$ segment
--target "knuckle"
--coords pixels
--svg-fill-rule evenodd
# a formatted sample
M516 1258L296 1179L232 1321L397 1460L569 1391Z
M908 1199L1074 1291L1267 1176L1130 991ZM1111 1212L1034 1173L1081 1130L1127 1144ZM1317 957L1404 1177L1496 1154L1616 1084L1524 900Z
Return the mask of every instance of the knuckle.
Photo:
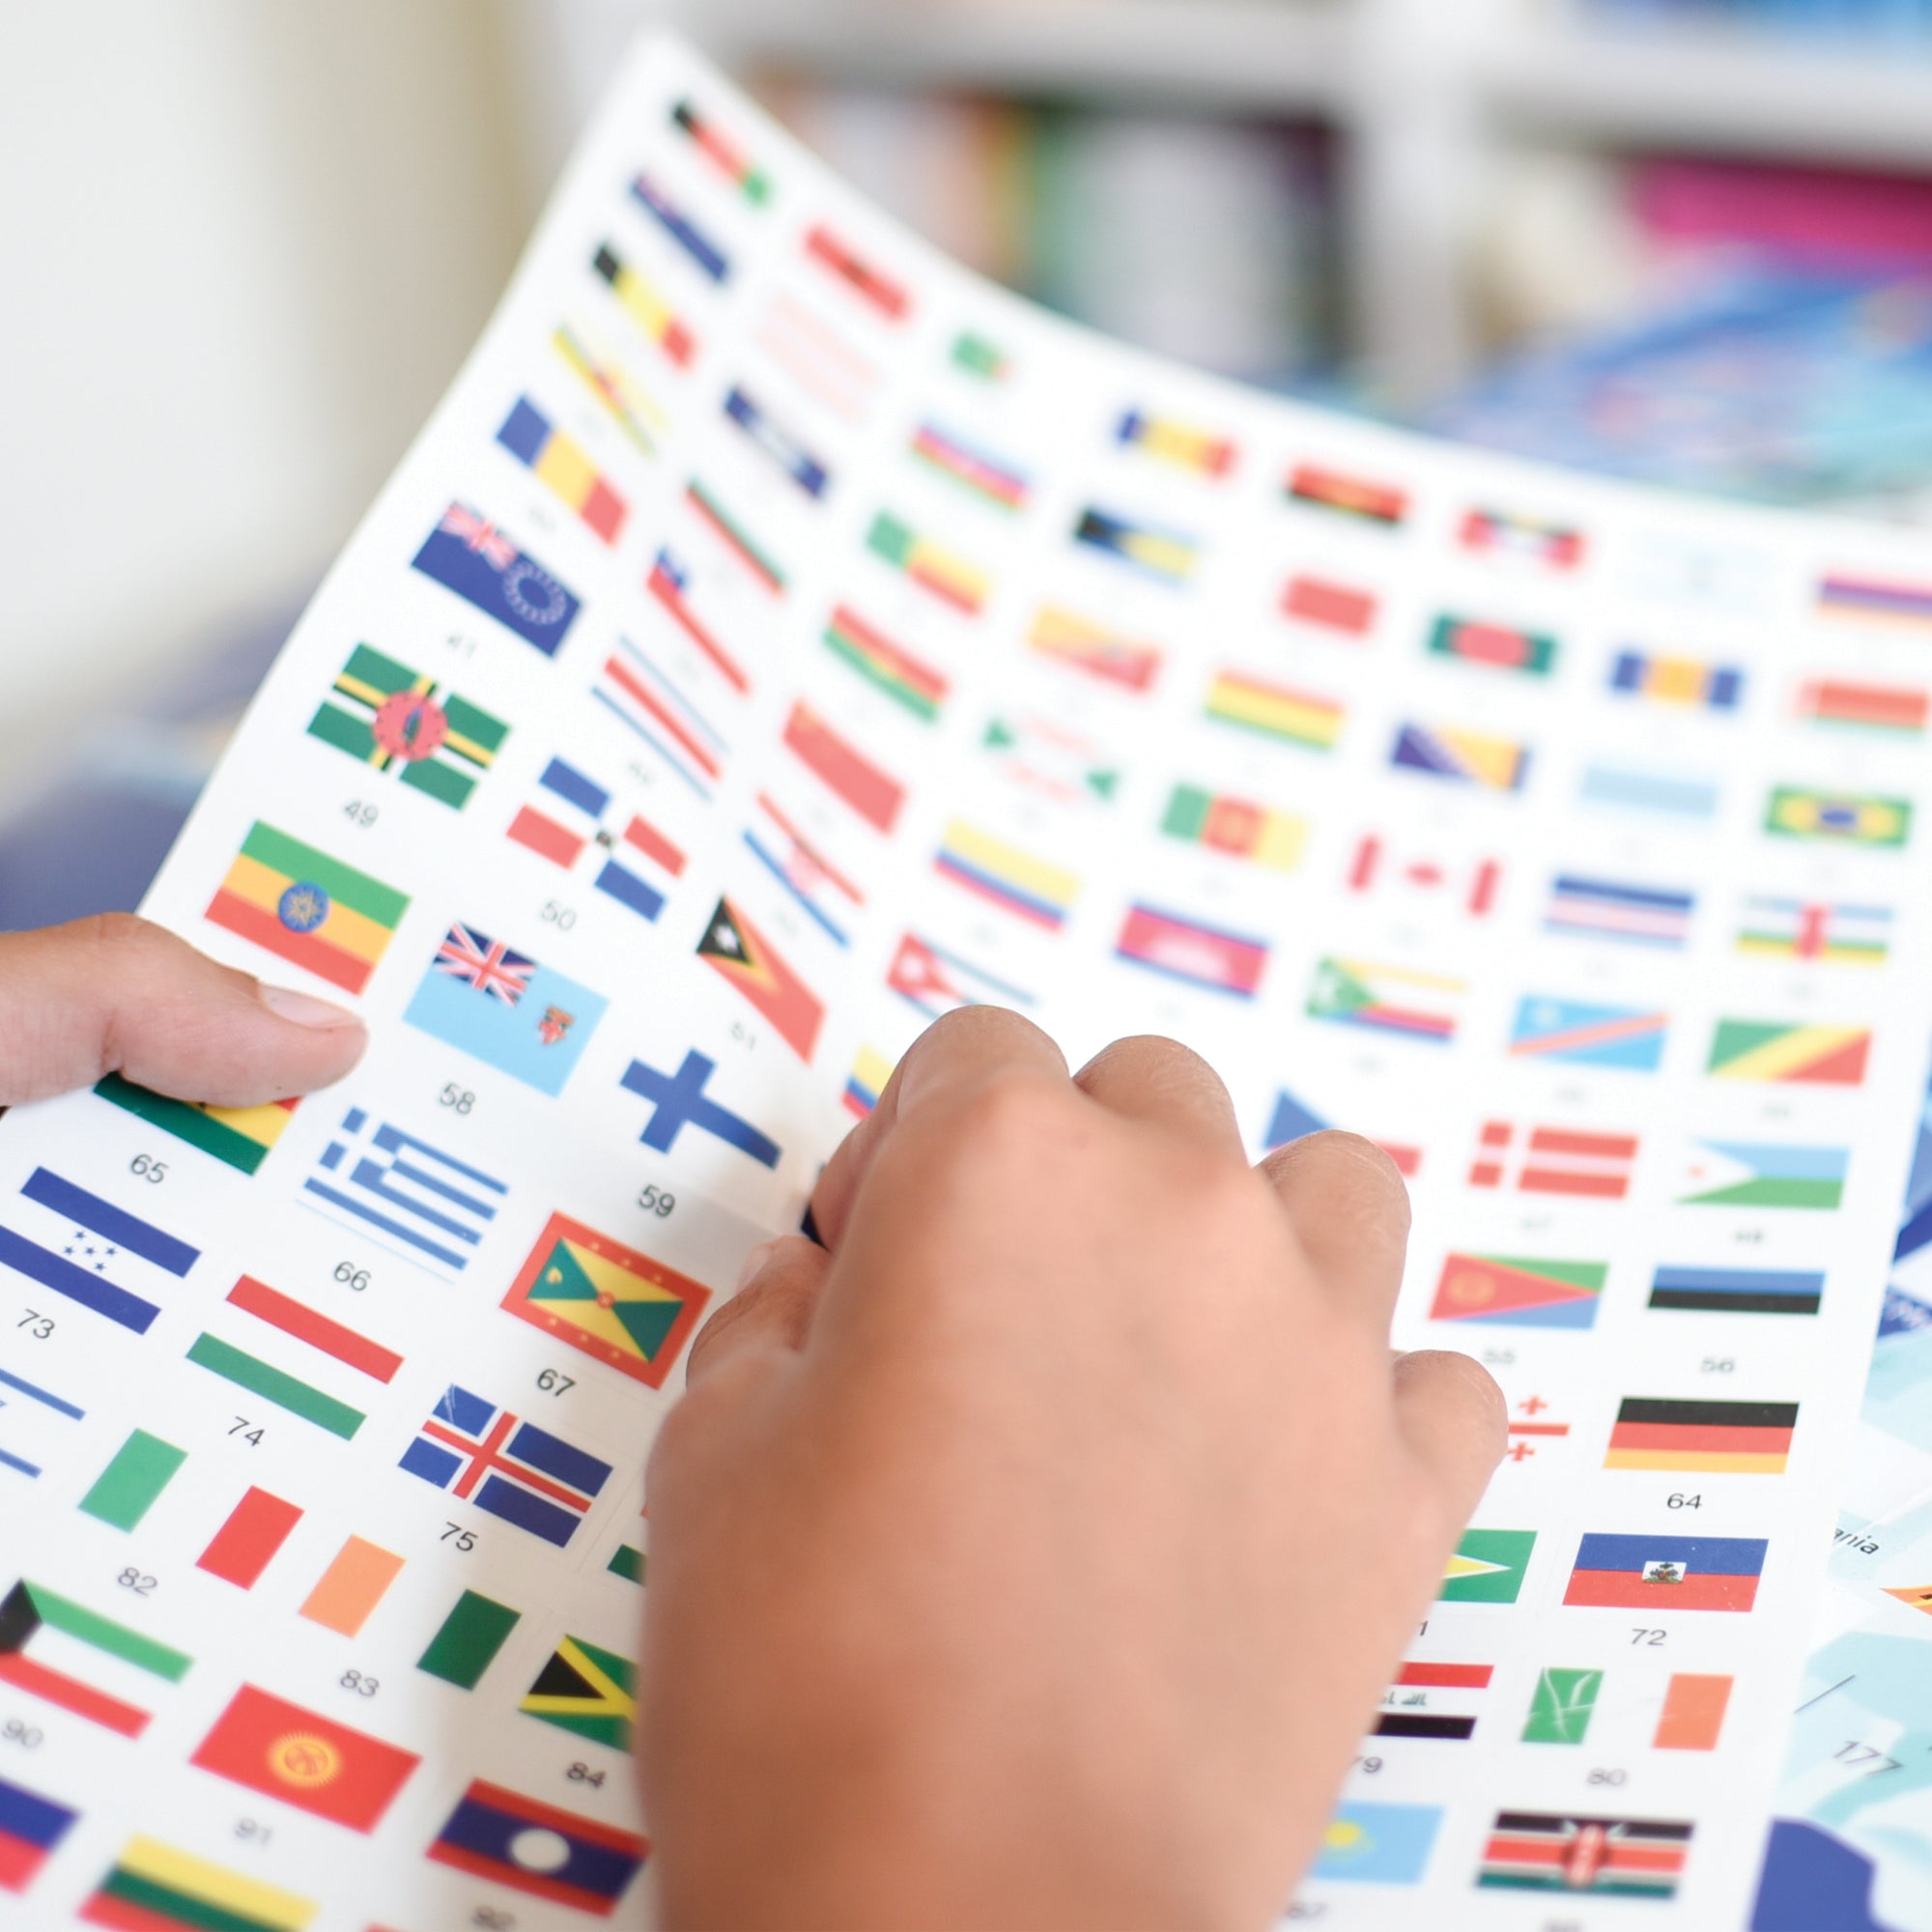
M1031 1159L1061 1140L1074 1113L1066 1094L1035 1072L1016 1070L993 1074L958 1102L951 1126L961 1135L963 1145L980 1159L1000 1165Z

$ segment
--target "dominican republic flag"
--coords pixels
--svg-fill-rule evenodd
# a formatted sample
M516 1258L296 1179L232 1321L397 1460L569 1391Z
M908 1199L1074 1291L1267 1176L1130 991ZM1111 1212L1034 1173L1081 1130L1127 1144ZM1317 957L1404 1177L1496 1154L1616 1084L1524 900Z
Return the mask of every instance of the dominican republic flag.
M612 1473L610 1465L462 1387L451 1385L400 1461L400 1466L446 1492L560 1548L565 1546Z
M619 827L624 812L612 810L612 795L588 775L559 757L552 757L539 781L541 798L520 809L505 836L570 871L589 853L587 870L592 886L648 921L657 921L667 896L655 879L675 881L683 871L686 856L672 841L635 812Z

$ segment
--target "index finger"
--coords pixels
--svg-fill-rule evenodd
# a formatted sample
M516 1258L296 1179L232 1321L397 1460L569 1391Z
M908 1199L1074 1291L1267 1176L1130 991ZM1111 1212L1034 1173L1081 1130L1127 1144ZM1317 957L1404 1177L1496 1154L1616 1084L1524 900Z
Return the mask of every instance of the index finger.
M989 1006L972 1006L943 1016L915 1040L893 1073L870 1115L845 1137L821 1175L811 1200L811 1221L825 1246L836 1250L842 1238L859 1187L876 1153L901 1119L917 1108L962 1094L995 1080L1029 1074L1063 1084L1069 1078L1065 1058L1050 1037L1015 1011Z

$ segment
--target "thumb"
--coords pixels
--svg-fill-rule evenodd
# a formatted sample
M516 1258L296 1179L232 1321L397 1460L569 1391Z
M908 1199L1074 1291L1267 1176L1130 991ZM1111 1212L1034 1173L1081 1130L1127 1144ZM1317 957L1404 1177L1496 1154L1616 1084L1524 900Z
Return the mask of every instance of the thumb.
M227 1106L256 1105L306 1093L343 1077L360 1058L367 1036L355 1014L290 989L264 986L250 976L219 965L163 928L130 915L107 914L39 931L0 935L0 1107L89 1085L110 1070L168 1095Z
M738 1291L717 1310L696 1335L687 1358L686 1382L689 1389L719 1374L728 1362L755 1353L803 1350L832 1261L818 1244L801 1236L785 1236L761 1244L747 1257Z

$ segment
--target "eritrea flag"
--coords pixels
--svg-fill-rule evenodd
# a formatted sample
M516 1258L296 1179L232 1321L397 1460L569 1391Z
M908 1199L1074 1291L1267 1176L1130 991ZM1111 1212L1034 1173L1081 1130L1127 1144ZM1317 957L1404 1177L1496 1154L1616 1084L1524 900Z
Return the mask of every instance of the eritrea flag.
M1582 1329L1594 1326L1608 1264L1453 1253L1445 1259L1430 1314L1431 1320Z
M256 821L207 909L206 918L353 994L361 994L410 902L407 895L261 821Z
M661 1388L702 1317L712 1293L696 1281L562 1214L553 1214L500 1305L503 1309L646 1386Z
M420 1760L418 1756L360 1731L333 1721L245 1683L236 1693L189 1760L192 1764L365 1834L372 1832Z

